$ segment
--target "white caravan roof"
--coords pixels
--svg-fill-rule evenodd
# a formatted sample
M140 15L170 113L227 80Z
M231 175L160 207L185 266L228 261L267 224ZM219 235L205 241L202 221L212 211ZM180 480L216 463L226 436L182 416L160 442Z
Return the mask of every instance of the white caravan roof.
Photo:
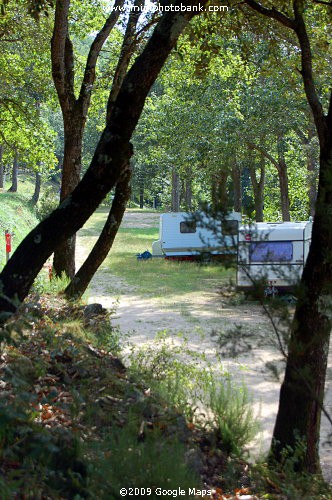
M263 240L282 241L293 241L310 239L312 230L312 221L305 221L303 222L291 222L269 223L261 222L250 225L244 225L239 228L239 241L259 241Z

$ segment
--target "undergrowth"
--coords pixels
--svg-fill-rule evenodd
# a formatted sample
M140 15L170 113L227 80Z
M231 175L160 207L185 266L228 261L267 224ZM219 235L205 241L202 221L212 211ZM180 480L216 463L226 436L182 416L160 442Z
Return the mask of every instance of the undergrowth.
M97 314L92 307L76 304L67 304L59 297L44 295L31 297L18 313L1 329L0 374L0 485L1 499L7 500L24 498L28 500L95 498L109 500L120 498L120 488L132 488L137 498L161 498L157 491L176 491L179 487L186 492L185 498L194 498L193 490L211 489L212 499L238 498L239 494L250 494L252 498L290 499L305 498L329 499L327 487L314 478L310 481L307 476L296 477L286 456L282 471L262 465L251 467L243 459L246 445L257 429L251 410L251 400L243 385L236 385L221 366L208 364L204 356L190 351L182 337L177 345L172 345L166 335L158 337L155 344L132 353L130 370L126 369L117 355L121 350L120 332L111 326L109 315L105 310ZM308 492L315 492L315 497L310 497Z
M187 340L182 335L178 340L179 344L170 343L165 333L161 333L156 338L154 344L133 351L131 357L131 369L138 373L143 373L148 383L152 384L157 392L163 395L170 403L174 405L192 421L213 431L227 453L239 456L243 454L246 446L254 437L259 429L252 410L252 400L244 384L235 384L230 375L218 362L212 364L207 362L205 356L189 349Z

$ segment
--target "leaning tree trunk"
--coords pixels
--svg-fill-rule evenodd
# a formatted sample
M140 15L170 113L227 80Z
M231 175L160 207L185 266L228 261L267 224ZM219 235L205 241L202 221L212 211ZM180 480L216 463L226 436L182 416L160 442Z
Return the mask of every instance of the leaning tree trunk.
M131 138L140 116L149 91L181 33L195 13L188 10L184 13L168 12L163 14L140 56L136 58L125 79L114 105L112 113L98 144L89 168L84 176L72 193L44 220L33 229L18 247L0 275L0 309L2 321L17 309L20 303L26 297L35 278L45 262L58 244L69 238L79 230L96 209L106 195L120 180L125 173L132 153ZM182 5L205 5L207 0L193 1L182 0Z
M35 187L33 195L31 199L31 201L32 205L36 205L38 202L40 194L41 184L41 175L39 171L36 171L35 176Z
M109 215L101 233L96 243L85 261L65 290L65 295L69 298L80 298L85 291L94 275L107 256L112 246L122 220L131 192L130 186L131 170L129 166L124 179L117 183L114 197Z
M95 81L96 71L96 64L101 50L111 31L118 20L124 0L115 0L115 7L101 29L96 35L90 47L83 76L78 98L75 93L75 71L73 45L70 39L68 23L70 4L70 0L56 0L53 34L51 44L52 75L62 112L64 127L64 154L60 202L64 200L76 186L80 179L82 142L84 129L91 98L91 92ZM65 274L69 277L73 277L75 273L75 234L61 242L55 250L54 259L54 271L57 276Z
M11 187L7 190L10 192L17 192L18 186L18 155L19 154L15 153L12 169L12 182Z

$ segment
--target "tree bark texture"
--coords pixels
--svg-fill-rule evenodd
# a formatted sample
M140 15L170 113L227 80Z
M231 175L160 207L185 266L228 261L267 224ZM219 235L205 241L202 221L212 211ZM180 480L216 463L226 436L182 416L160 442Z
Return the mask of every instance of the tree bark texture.
M192 180L190 176L188 176L185 180L185 202L186 210L191 211L192 209Z
M303 462L299 464L299 468L314 473L320 472L319 455L318 451L321 411L323 400L330 336L332 325L332 210L332 143L321 154L319 188L310 250L301 281L299 297L292 325L285 376L281 389L279 403L279 408L273 435L272 451L273 457L280 461L282 450L287 446L295 447L296 442L296 434L305 439L307 447ZM332 130L329 134L332 140Z
M282 137L278 137L277 149L278 153L278 173L280 193L280 197L282 216L282 221L290 221L290 203L289 196L288 175L287 166L285 158L284 149L284 142Z
M304 17L304 3L300 0L293 0L293 19L273 8L269 10L254 0L246 0L247 4L259 13L277 20L296 33L301 51L301 72L305 93L313 115L320 146L320 165L317 197L310 249L301 280L296 308L291 328L285 376L280 392L279 407L271 447L271 457L280 462L282 458L282 451L290 447L294 449L296 442L296 435L305 440L305 453L298 465L298 469L313 473L320 473L319 452L319 443L320 423L324 392L330 336L332 325L332 154L332 93L327 115L324 114L323 107L316 89L312 65L312 53Z
M35 187L33 195L31 201L33 205L36 205L38 202L40 194L41 184L41 175L39 171L36 171L35 176Z
M172 193L171 206L171 210L174 212L179 212L180 210L180 178L178 173L175 168L174 166L172 169Z
M80 179L83 134L91 98L91 93L95 79L95 70L100 51L119 17L120 10L113 10L100 31L96 36L91 45L87 59L85 70L78 98L75 97L74 84L74 56L72 43L69 37L68 24L68 19L70 0L57 0L56 5L54 27L51 46L52 74L62 112L64 127L64 151L60 203L73 191ZM54 271L57 276L65 274L69 277L73 277L75 273L75 234L64 241L56 248L54 255ZM123 0L116 0L115 6L123 6Z
M241 171L239 166L238 165L236 160L235 160L232 166L232 173L231 171L233 184L234 198L233 207L235 212L242 212L242 199L241 178Z
M69 298L77 298L81 297L87 288L92 278L107 256L112 246L122 220L131 192L130 186L131 170L128 166L123 179L116 184L115 194L107 220L99 237L88 257L65 290L65 295Z
M17 192L18 188L18 153L16 152L13 161L12 172L12 176L11 183L12 181L11 187L7 190L10 192Z
M141 54L135 61L127 74L115 103L111 117L102 134L88 170L74 190L49 217L36 226L21 243L3 270L0 275L0 311L3 319L16 310L21 301L26 297L35 278L45 262L57 246L77 232L92 214L106 195L120 180L127 170L129 159L132 155L131 137L141 114L148 93L181 33L195 13L187 11L183 13L168 12L163 15ZM197 6L199 2L182 0L182 4ZM199 4L205 6L206 0L201 0Z
M265 176L265 159L263 154L261 154L260 162L260 166L259 171L260 169L259 179L257 179L255 165L250 164L249 168L254 197L255 214L255 218L256 222L262 222L264 219L264 198Z
M227 181L229 174L228 170L221 170L214 178L211 188L211 192L212 204L216 211L217 210L220 209L221 206L223 210L227 210L229 203L227 192Z

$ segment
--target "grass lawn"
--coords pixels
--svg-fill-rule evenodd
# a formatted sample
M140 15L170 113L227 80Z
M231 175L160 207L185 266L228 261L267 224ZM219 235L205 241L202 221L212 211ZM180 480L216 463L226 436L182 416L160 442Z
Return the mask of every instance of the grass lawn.
M152 227L134 228L122 227L119 231L112 249L108 257L103 264L103 270L109 270L111 275L115 275L125 281L130 287L135 288L135 294L139 294L159 298L166 296L179 296L190 293L205 293L210 290L214 290L222 282L228 282L233 273L230 269L226 270L219 264L202 265L196 262L182 262L166 260L162 258L156 258L138 261L135 255L146 250L151 251L151 246L153 241L158 239L158 227ZM100 232L108 210L100 209L80 232L83 241L87 243ZM113 292L112 280L110 277L110 292ZM134 209L128 212L133 213Z

